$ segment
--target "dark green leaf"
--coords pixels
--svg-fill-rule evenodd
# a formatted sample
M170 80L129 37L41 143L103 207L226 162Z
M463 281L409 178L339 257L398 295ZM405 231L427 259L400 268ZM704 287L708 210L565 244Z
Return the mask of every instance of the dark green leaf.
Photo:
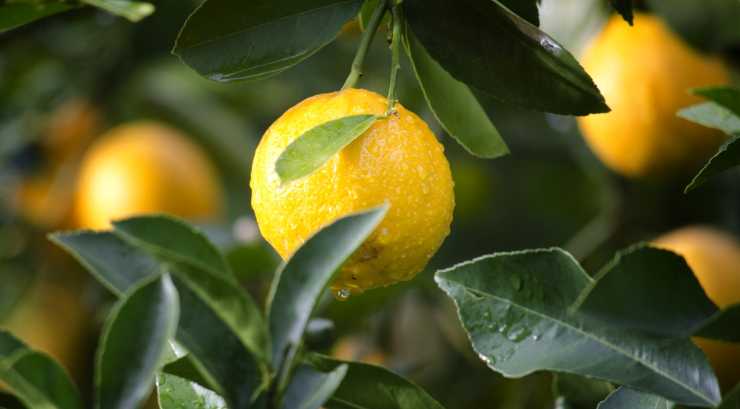
M637 391L624 387L620 387L606 398L605 400L598 404L597 409L669 409L674 406L671 402L659 396Z
M448 134L454 138L469 152L474 155L486 158L494 158L510 153L501 136L476 98L466 85L456 80L432 59L413 33L407 28L405 38L406 51L412 63L413 68L429 106L437 119Z
M709 160L686 187L684 191L687 193L706 182L710 178L730 169L740 165L740 136L734 136L727 140L720 148ZM740 119L737 124L740 125Z
M167 374L174 375L178 377L195 383L205 388L213 390L218 389L218 386L210 384L211 381L190 355L186 355L168 363L162 368L162 372Z
M292 142L288 146L280 155L275 165L276 171L284 184L310 174L319 168L334 155L369 129L381 117L374 115L354 115L326 122L307 131Z
M577 409L593 409L598 403L606 398L615 389L612 385L603 381L565 373L554 374L553 385L553 391L555 396L563 399L570 406Z
M310 364L324 371L331 371L343 365L347 366L348 370L341 384L329 401L324 405L328 409L443 409L443 407L421 388L408 380L382 367L355 362L345 362L314 354L308 358Z
M318 409L322 407L335 392L344 378L348 369L347 365L341 364L329 372L322 372L309 365L301 365L297 367L294 373L290 384L285 394L282 407L284 409Z
M235 279L228 264L222 255L207 238L204 234L185 222L168 215L154 215L152 216L140 216L114 222L115 234L132 244L160 257L165 260L188 264L195 267L230 280Z
M78 391L63 368L47 355L29 349L19 340L6 331L0 329L0 383L5 384L14 395L29 408L38 409L79 409L83 407Z
M735 304L724 309L718 312L712 317L702 324L695 332L696 336L723 341L732 342L740 342L740 304Z
M614 9L622 16L625 21L629 23L629 25L633 25L633 4L632 0L609 0Z
M279 73L301 62L334 40L344 23L357 15L362 4L362 0L255 0L247 2L238 0L207 0L189 17L176 42L174 53L200 74L213 80L224 81L247 79L262 79Z
M432 57L455 78L465 83L473 89L492 96L500 100L528 108L564 114L583 114L609 111L596 85L571 54L553 39L533 25L513 13L494 0L461 0L453 2L446 0L405 0L403 4L411 29Z
M125 293L138 282L159 272L161 268L156 260L122 240L110 232L79 231L66 233L54 233L49 236L50 240L64 249L77 259L83 266L107 288L118 296Z
M717 409L740 409L740 384L737 384L725 397L720 405Z
M127 19L133 22L137 22L150 15L155 11L155 7L151 4L146 2L123 0L81 0L81 2L104 10L110 13Z
M550 370L592 377L647 390L685 404L697 406L715 406L719 401L719 389L716 377L701 351L687 338L668 338L613 326L582 315L571 308L575 300L593 285L593 281L570 255L559 249L548 249L490 255L436 273L436 282L455 302L462 322L479 356L493 369L507 376L518 377L540 370ZM632 294L614 295L626 304Z
M538 4L541 0L499 0L500 3L508 8L516 14L535 26L539 26L539 15Z
M692 93L706 98L728 109L736 115L740 117L740 89L726 86L714 86L712 87L706 87L696 88L692 90Z
M682 257L670 251L640 245L620 252L597 276L592 288L582 294L580 302L580 312L586 316L608 322L611 326L671 337L688 337L698 327L719 310L709 299L693 273Z
M274 280L268 300L269 333L272 337L272 358L273 368L278 369L282 367L284 362L291 362L300 343L308 322L318 302L319 298L336 273L344 263L365 240L385 216L388 206L384 205L370 210L341 218L320 231L299 248L291 258L281 266Z
M731 47L740 43L740 32L737 28L737 23L740 19L740 2L733 0L705 0L701 1L689 0L647 0L647 4L651 11L658 15L667 22L669 26L685 40L697 47L706 50L719 50Z
M165 274L136 287L118 303L106 322L98 351L96 377L97 407L103 409L137 409L148 396L155 380L155 375L169 346L168 342L175 335L179 307L177 293L169 276Z
M0 5L0 33L13 29L20 26L51 15L70 10L76 7L71 4L59 2L52 2L44 3L36 2L32 3L20 2Z
M222 398L213 392L173 375L163 374L158 376L157 382L158 400L160 409L228 409Z
M736 115L728 109L714 102L706 102L682 109L676 114L680 117L697 123L707 127L718 129L730 135L740 135L740 117Z

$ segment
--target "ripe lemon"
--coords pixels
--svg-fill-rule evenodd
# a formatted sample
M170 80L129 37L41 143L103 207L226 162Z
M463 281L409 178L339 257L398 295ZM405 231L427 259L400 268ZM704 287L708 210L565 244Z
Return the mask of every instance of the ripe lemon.
M112 220L145 213L167 213L192 220L205 221L217 217L221 209L222 193L216 172L206 156L182 134L167 126L152 122L137 122L120 126L106 133L90 149L83 159L75 199L75 219L78 227L98 229L109 227Z
M443 148L425 122L399 104L396 113L378 121L367 131L312 174L297 180L282 184L275 170L275 162L286 147L303 133L320 124L346 116L364 114L383 115L387 107L387 99L375 93L359 89L346 90L313 96L301 102L282 115L266 132L256 150L251 173L252 204L261 233L283 258L288 258L304 242L322 227L342 216L388 202L390 208L384 220L345 265L332 286L334 290L346 289L356 294L368 289L410 279L424 267L448 234L454 206L453 182Z
M673 251L683 256L707 294L709 298L722 308L740 302L740 243L733 237L723 232L704 226L690 226L671 232L657 239L654 244L659 247ZM698 338L694 341L703 349L716 372L723 386L732 386L740 380L740 345Z
M608 113L578 117L579 126L589 146L608 167L627 177L651 177L690 172L716 150L725 137L722 133L692 123L676 116L676 112L682 108L701 102L699 98L689 94L688 89L703 86L726 84L729 80L729 75L723 64L717 59L699 54L669 30L665 23L653 16L637 13L633 28L615 15L587 48L582 59L583 66L593 78L612 110Z

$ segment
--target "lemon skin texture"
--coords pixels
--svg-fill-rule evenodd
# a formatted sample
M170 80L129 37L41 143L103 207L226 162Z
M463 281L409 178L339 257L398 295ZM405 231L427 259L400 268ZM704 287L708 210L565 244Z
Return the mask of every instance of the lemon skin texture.
M704 226L690 226L676 230L656 239L655 245L675 252L683 256L707 294L721 309L740 302L740 244L734 237L713 228ZM740 379L740 345L699 338L693 338L697 345L704 351L716 372L723 388L733 387Z
M266 132L256 150L251 173L252 205L261 233L284 259L289 258L295 250L320 229L343 216L386 203L391 206L383 221L347 262L332 285L333 290L344 289L356 293L410 279L424 267L449 233L454 205L453 181L443 148L425 122L398 103L395 113L374 123L371 128L334 156L313 173L300 179L283 184L275 171L275 162L286 147L303 133L320 124L347 116L365 114L383 115L387 108L387 99L375 93L359 89L346 90L313 96L301 102L284 113Z
M108 228L112 220L148 213L166 213L194 221L205 222L214 220L220 215L222 204L222 190L215 170L204 153L184 136L174 129L155 122L136 122L119 126L106 133L93 145L83 159L75 199L75 218L77 227L96 229Z
M692 49L668 28L664 22L654 16L638 13L632 28L617 16L612 17L603 30L586 49L581 62L600 89L612 111L578 118L578 124L586 141L595 154L613 171L630 178L662 178L692 172L716 150L726 137L721 132L704 127L678 117L676 111L704 101L688 92L690 88L729 83L729 75L724 65L718 59L703 55Z

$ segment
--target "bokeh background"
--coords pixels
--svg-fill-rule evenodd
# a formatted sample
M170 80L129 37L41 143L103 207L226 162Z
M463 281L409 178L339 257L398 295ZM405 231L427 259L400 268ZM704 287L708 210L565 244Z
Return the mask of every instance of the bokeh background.
M214 83L199 77L169 52L182 22L197 4L192 0L159 0L156 13L136 25L94 9L81 9L0 34L0 323L11 327L30 343L55 355L76 377L85 395L90 397L91 366L101 321L114 300L71 259L46 240L47 232L75 227L70 217L80 161L96 138L112 127L138 120L155 120L182 131L209 157L218 171L224 194L225 212L201 227L222 247L246 287L262 301L278 258L260 237L250 210L249 171L254 149L265 129L286 109L308 96L339 89L347 73L361 32L356 24L347 25L337 41L299 66L279 76L257 83ZM467 153L435 124L407 64L403 63L400 94L402 103L427 119L445 146L454 177L457 205L451 234L424 273L411 282L370 292L341 303L327 296L321 315L334 322L333 330L315 332L310 341L315 348L340 356L384 365L419 382L447 408L551 408L550 375L535 374L520 380L507 380L487 369L472 351L449 302L432 280L433 271L486 253L560 245L575 255L592 274L612 256L616 250L681 226L698 223L711 224L740 237L740 172L729 172L687 196L681 192L688 179L641 181L623 179L607 170L586 147L572 118L517 109L491 101L482 101L511 149L511 155L495 160L478 160ZM601 0L543 0L541 10L542 28L577 55L612 11ZM707 15L679 16L681 35L705 51L720 52L736 69L740 51L719 35L708 34ZM362 87L385 92L389 56L383 34L377 37L367 61Z

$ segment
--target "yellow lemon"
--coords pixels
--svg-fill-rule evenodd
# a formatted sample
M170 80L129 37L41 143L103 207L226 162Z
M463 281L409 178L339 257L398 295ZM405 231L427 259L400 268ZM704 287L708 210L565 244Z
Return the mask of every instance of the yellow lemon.
M399 104L396 113L378 121L367 131L310 175L283 185L275 170L275 162L286 147L303 133L320 124L347 116L365 114L383 115L387 108L387 99L375 93L359 89L346 90L313 96L301 102L282 115L266 132L256 150L251 173L252 205L261 232L283 258L288 258L300 245L321 228L342 216L388 202L390 208L384 220L345 265L332 286L334 290L346 289L355 293L409 279L422 270L448 234L454 206L453 182L443 148L425 122Z
M709 298L722 308L740 302L740 243L733 237L723 232L704 226L690 226L669 233L655 240L654 245L673 251L683 256L707 294ZM694 341L703 349L713 366L723 386L732 386L740 380L740 345L698 338Z
M105 134L90 149L83 159L75 199L75 219L78 227L98 229L109 227L112 220L123 218L145 213L166 213L197 221L206 221L216 218L221 211L222 193L216 172L203 152L178 131L164 125L152 122L136 122L117 127Z
M613 17L602 31L586 49L582 59L583 66L592 77L613 111L578 118L579 126L589 146L608 167L625 176L632 177L660 176L690 172L716 150L725 137L721 132L697 125L676 116L676 112L682 108L701 102L700 98L690 95L688 90L695 87L726 84L729 80L728 72L719 60L698 53L683 42L657 17L637 13L633 27L629 26L617 16Z

